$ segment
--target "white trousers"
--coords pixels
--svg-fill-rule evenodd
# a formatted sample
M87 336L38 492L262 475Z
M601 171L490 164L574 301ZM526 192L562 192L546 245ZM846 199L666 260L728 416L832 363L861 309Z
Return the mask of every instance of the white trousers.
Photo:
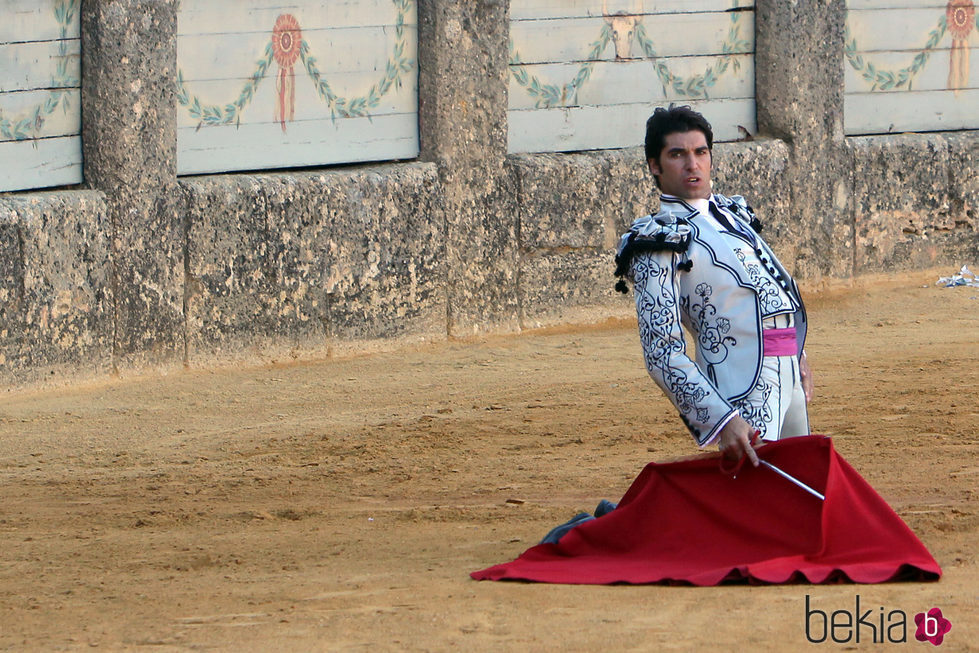
M748 396L734 404L745 421L761 432L761 439L771 441L783 438L809 435L809 424L804 392L802 388L799 362L797 356L765 356L762 362L762 368L757 383Z

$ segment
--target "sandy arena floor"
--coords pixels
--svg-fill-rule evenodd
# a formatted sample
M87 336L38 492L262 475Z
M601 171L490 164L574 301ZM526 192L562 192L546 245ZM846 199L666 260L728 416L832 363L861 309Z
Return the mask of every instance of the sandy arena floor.
M940 583L916 584L692 588L655 586L564 586L470 581L468 572L516 557L554 525L606 498L617 500L646 462L697 453L677 417L643 369L634 324L623 323L426 346L393 353L299 365L195 371L112 380L64 389L6 392L0 405L0 650L394 650L631 651L664 650L841 650L837 644L809 645L805 637L804 597L826 612L861 607L914 613L938 606L954 626L940 650L979 650L979 437L979 289L935 287L938 270L882 280L863 280L850 289L807 294L812 326L808 350L817 378L817 398L811 406L812 430L833 436L837 448L910 525L945 569ZM931 647L914 641L912 624L906 648ZM879 650L864 638L856 650Z

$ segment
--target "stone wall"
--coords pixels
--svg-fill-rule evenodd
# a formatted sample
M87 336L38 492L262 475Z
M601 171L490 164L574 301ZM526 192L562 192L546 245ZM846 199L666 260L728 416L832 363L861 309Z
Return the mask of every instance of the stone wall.
M284 359L306 352L326 352L355 343L380 339L429 337L446 333L445 219L437 170L433 164L416 163L295 174L210 176L182 181L186 235L186 262L184 303L186 356L190 362L257 356Z
M613 292L612 251L618 236L633 218L656 209L654 186L638 148L577 153L506 156L508 4L505 0L419 0L419 109L421 156L414 162L330 168L310 171L177 178L175 164L175 0L86 0L82 7L84 187L0 195L0 378L9 385L36 384L80 375L238 360L284 360L430 340L632 315L631 299ZM979 132L843 137L843 0L803 3L757 0L756 67L758 133L749 140L715 146L715 182L721 192L746 195L765 223L765 234L806 288L824 279L932 265L976 263L979 236Z
M933 266L939 264L976 263L979 257L979 136L976 132L939 133L847 138L848 149L853 162L852 212L848 217L853 221L855 243L852 273L857 274Z

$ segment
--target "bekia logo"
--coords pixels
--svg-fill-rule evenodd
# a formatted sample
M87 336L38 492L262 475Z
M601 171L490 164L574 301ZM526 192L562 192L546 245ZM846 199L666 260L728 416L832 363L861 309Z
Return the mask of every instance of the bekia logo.
M951 624L948 620L944 618L940 609L936 607L931 609L926 613L920 613L916 614L914 619L917 626L917 630L914 637L921 642L928 641L936 646L941 645L945 634L951 630Z
M829 612L813 607L810 595L806 594L805 603L805 631L807 640L812 643L822 643L829 639L839 644L868 642L875 643L907 643L908 622L907 613L898 609L888 610L882 606L861 611L861 596L856 594L853 611L842 609ZM914 622L917 628L914 635L915 639L921 642L929 642L935 646L941 645L945 636L951 629L951 622L944 617L940 609L936 607L914 615Z

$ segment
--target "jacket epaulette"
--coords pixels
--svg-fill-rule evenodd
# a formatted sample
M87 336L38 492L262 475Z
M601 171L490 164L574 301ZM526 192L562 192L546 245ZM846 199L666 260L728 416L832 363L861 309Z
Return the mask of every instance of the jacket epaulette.
M643 252L654 252L667 251L679 253L685 252L690 244L692 233L686 219L660 215L654 216L648 215L635 221L629 231L621 237L615 258L616 267L614 275L620 278L615 285L617 292L628 293L628 287L623 279L628 275L632 259L636 255Z

